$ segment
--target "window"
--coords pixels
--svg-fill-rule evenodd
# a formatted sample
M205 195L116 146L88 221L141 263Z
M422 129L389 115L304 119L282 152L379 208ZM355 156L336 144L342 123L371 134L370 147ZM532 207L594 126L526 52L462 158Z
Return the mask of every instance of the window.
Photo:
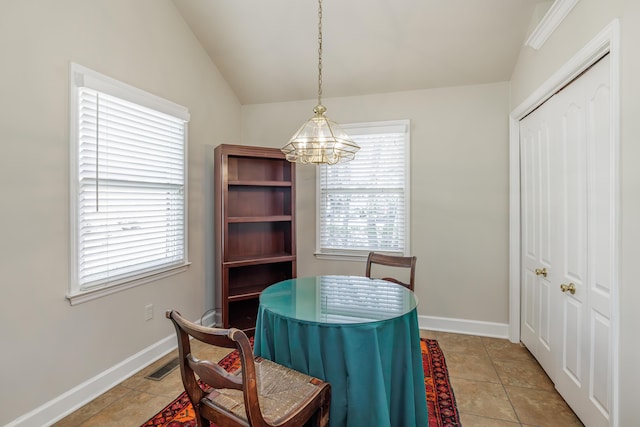
M353 161L329 166L319 165L318 176L317 250L316 255L320 257L363 257L370 251L378 251L393 254L408 254L409 237L409 120L369 123L342 126L361 147Z
M183 270L187 267L185 179L186 125L190 115L185 108L72 63L71 70L71 186L71 258L72 262L69 300L74 304Z

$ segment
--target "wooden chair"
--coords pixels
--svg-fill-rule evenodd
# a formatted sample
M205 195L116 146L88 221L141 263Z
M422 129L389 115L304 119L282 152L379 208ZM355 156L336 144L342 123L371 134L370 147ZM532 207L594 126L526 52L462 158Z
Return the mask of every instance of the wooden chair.
M194 408L197 426L209 426L210 421L220 427L241 426L272 427L300 427L310 420L313 427L328 426L331 391L330 384L262 358L253 356L251 345L245 333L235 328L223 329L202 327L186 320L176 311L167 311L166 315L174 324L178 338L180 366L184 387ZM237 348L240 354L241 369L234 373L228 373L219 365L206 360L198 360L191 352L189 336L205 343L220 347ZM195 373L205 383L214 388L207 393L199 386Z
M384 277L383 280L387 280L404 286L414 292L415 274L415 269L417 260L417 256L406 257L385 255L372 252L370 252L368 256L366 267L366 277L371 278L371 270L372 264L377 264L390 267L406 268L410 268L410 279L409 283L405 283L397 279L389 277Z

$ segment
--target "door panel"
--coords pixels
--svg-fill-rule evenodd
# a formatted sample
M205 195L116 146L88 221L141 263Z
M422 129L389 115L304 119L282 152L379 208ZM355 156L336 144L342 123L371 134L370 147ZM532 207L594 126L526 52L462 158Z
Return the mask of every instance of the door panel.
M583 380L584 364L587 359L582 334L586 318L584 309L586 295L585 288L587 248L586 244L587 228L587 190L584 103L580 95L580 86L572 84L558 95L558 115L560 119L562 131L558 142L560 165L556 179L562 183L560 197L562 203L559 207L558 226L563 232L557 239L560 270L560 284L575 285L575 295L568 292L557 295L561 300L561 314L564 320L560 338L563 344L561 356L560 373L556 378L564 378L566 384L580 390L584 387Z
M589 392L590 398L597 407L600 412L607 414L609 410L611 395L609 380L609 372L611 371L610 354L609 348L605 348L594 345L594 343L602 343L610 341L610 322L608 318L601 315L597 312L593 312L591 317L592 321L591 358L590 375L592 382Z
M563 160L565 168L562 172L565 182L563 197L570 202L563 206L563 216L558 226L567 230L561 262L566 268L561 277L562 283L574 282L576 291L573 295L568 292L560 293L566 318L573 318L575 323L566 323L561 339L564 343L561 368L555 380L556 388L587 426L608 426L611 403L611 334L610 330L611 302L610 290L614 279L614 200L613 141L610 122L609 59L607 55L579 79L557 94L563 109L563 122L565 131Z
M553 315L551 312L552 302L552 295L551 282L542 277L539 286L539 302L538 302L540 313L539 320L540 318L539 329L539 344L543 347L540 351L547 352L551 352L554 346L552 334L552 330L554 326L551 319Z
M553 250L551 237L553 233L551 218L553 208L550 176L551 172L550 136L552 132L547 116L551 117L549 107L554 101L550 100L537 111L538 115L522 120L521 125L521 149L524 154L522 165L522 233L523 255L522 259L523 271L522 281L523 285L521 311L521 338L546 372L551 373L555 366L554 355L553 329L556 325L553 295L551 288L553 282L548 272L546 277L535 272L544 268L549 272L553 270L552 266Z
M536 300L536 294L535 292L537 279L531 270L526 270L525 273L523 294L522 320L521 324L526 330L522 332L523 338L523 342L527 343L528 342L534 345L537 328L537 320L536 309L537 305Z
M562 358L561 370L574 382L576 386L580 387L582 383L582 357L581 346L582 338L580 334L582 322L582 315L581 304L572 299L568 298L562 302L563 310L563 328L564 338L562 348Z
M590 399L601 415L608 418L612 400L610 375L612 371L611 358L611 291L614 279L614 263L612 256L615 252L615 238L614 219L612 207L615 202L613 156L614 149L609 114L610 91L607 85L601 83L596 86L593 96L588 100L589 110L589 121L593 127L590 160L591 165L590 184L593 196L589 204L591 215L589 225L589 234L592 239L588 255L589 263L592 267L590 272L589 309L589 317L592 327L592 337L590 345L591 362L590 366L592 382L588 392Z

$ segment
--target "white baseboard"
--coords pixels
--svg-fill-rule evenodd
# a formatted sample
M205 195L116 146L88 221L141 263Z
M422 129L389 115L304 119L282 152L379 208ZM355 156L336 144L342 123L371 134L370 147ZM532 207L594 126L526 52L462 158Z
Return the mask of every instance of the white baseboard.
M198 321L195 322L201 324L207 327L215 327L215 325L220 323L216 323L216 319L220 318L221 314L216 310L215 309L211 309L211 310L206 311L202 318Z
M177 348L176 334L172 334L157 342L88 380L35 409L23 415L9 423L4 427L30 427L49 426L70 414L139 371ZM215 313L211 312L204 317L202 321L205 325L213 324Z
M447 318L431 316L425 316L419 315L418 320L420 329L473 335L500 338L508 339L509 335L509 325L505 323L498 323L463 319Z

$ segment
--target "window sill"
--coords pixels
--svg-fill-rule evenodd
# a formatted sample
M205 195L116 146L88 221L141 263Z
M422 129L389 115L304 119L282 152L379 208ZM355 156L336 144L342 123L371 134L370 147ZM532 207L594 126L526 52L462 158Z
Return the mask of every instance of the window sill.
M172 267L157 273L117 284L107 285L97 288L71 293L66 296L71 306L83 303L115 293L157 280L175 275L187 270L192 263L188 262L187 263Z
M361 261L366 261L368 258L369 251L335 251L333 252L315 252L314 254L317 259L327 260L348 261L360 262ZM411 256L402 252L393 252L387 251L375 250L376 253L385 254L395 256Z
M368 252L364 253L352 253L334 252L330 253L322 252L315 252L314 254L317 259L327 260L346 261L354 261L358 262L362 261L366 261L368 256Z

